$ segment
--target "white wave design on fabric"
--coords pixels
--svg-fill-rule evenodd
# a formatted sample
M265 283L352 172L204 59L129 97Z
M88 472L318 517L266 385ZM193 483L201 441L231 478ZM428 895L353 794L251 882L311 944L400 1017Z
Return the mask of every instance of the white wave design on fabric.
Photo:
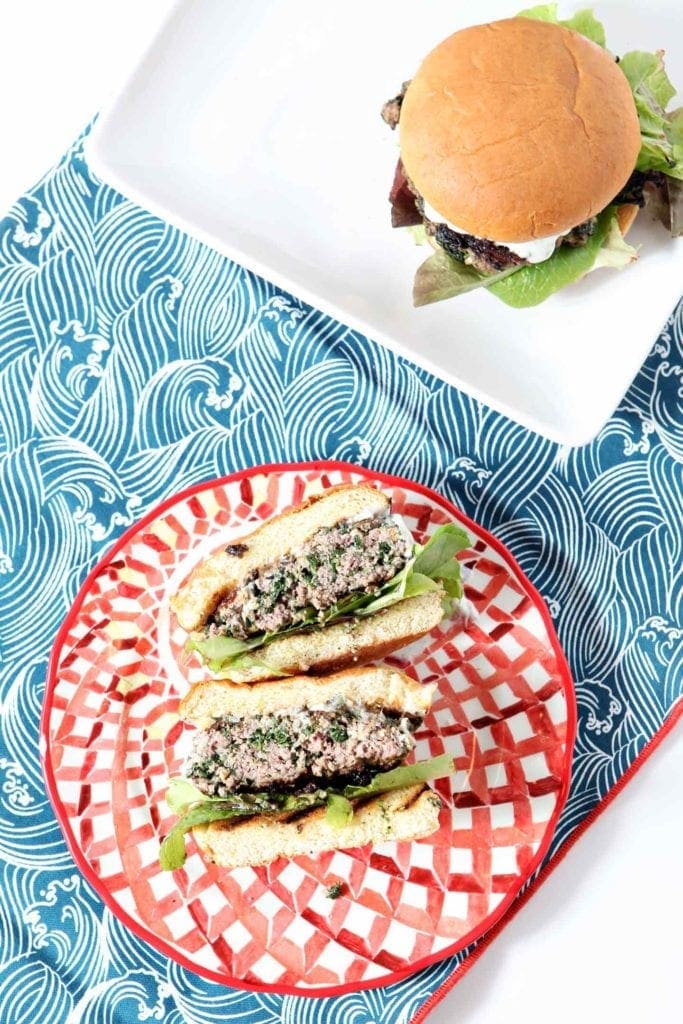
M88 570L129 524L172 492L249 465L270 461L338 458L417 480L435 488L506 542L547 601L577 682L579 723L572 790L553 843L551 856L622 775L682 695L683 671L683 303L676 309L621 406L593 443L578 450L562 449L529 433L142 211L90 176L79 139L64 159L0 221L0 931L0 1021L10 1021L41 1005L43 1024L162 1020L175 1024L213 1024L214 1020L301 1024L405 1024L468 954L464 952L390 988L319 1001L235 991L205 981L143 944L107 910L77 875L48 804L38 766L38 726L47 659L56 631Z
M54 968L40 959L32 953L3 965L0 974L0 1019L7 1022L35 1019L37 1007L41 1008L41 1021L45 1024L64 1024L70 1015L73 1005L73 998L69 991L66 983Z

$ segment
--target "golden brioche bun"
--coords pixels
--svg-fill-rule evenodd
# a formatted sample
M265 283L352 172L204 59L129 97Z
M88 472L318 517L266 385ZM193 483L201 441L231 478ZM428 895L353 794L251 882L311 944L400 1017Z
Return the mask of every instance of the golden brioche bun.
M499 242L518 242L563 233L596 215L609 204L633 173L641 143L639 123L630 86L612 55L580 34L551 23L523 18L512 18L464 29L448 37L427 56L406 91L400 114L401 157L408 176L424 199L446 219L469 233Z

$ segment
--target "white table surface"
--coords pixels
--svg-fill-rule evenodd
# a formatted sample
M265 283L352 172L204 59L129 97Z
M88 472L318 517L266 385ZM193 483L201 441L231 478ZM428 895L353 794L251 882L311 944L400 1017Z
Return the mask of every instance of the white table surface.
M567 1024L617 1021L622 1024L675 1024L683 1019L681 980L683 897L683 730L680 726L662 745L459 984L429 1016L430 1024ZM0 5L0 38L3 42L0 79L0 214L54 163L91 117L112 95L170 5L168 0L4 0Z

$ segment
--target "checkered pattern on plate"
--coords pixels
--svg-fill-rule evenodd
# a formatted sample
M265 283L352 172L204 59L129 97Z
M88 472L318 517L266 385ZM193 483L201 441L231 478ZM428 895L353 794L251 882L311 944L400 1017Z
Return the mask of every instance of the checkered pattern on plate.
M369 478L384 488L419 540L458 514L435 494L359 470L310 466L257 473L208 485L176 500L133 531L92 576L70 619L55 658L48 757L62 814L75 848L107 901L151 941L196 970L229 983L291 991L333 991L389 981L466 945L492 924L526 881L550 835L567 782L568 678L537 596L496 542L469 522L474 547L460 556L468 571L466 593L476 612L468 623L452 620L388 660L421 681L438 683L432 710L418 734L417 758L451 752L458 770L452 778L432 783L445 800L438 833L419 842L390 843L276 862L268 867L225 871L205 862L190 839L186 866L172 874L160 871L158 845L175 820L164 802L168 777L181 771L190 733L177 718L178 700L202 671L182 655L186 637L169 612L169 598L195 563L266 518L327 486ZM343 882L342 896L334 901L325 894L333 882Z

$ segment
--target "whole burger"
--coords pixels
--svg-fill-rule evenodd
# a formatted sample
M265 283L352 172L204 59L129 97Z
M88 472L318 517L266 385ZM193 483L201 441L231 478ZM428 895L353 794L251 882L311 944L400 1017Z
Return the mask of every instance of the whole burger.
M516 17L463 29L444 40L426 57L413 78L383 109L383 119L400 133L400 158L391 195L393 226L417 226L436 251L418 271L413 295L418 306L484 286L513 306L535 305L559 288L599 266L625 266L637 256L623 238L639 209L648 199L673 233L680 233L680 180L683 176L683 112L664 113L674 91L663 69L662 54L630 53L618 60L605 48L604 29L587 10L564 23L557 20L556 5L544 5Z

